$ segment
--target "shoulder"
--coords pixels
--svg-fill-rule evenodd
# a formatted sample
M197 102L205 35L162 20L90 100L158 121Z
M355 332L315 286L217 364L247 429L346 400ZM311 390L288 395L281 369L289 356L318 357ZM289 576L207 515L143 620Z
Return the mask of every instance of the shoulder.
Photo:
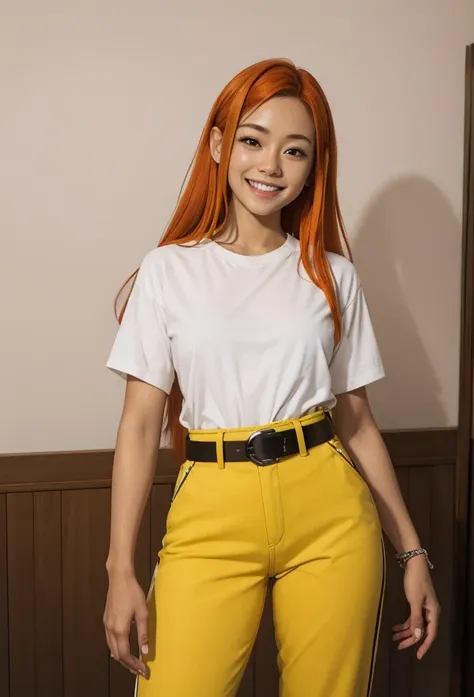
M157 247L146 253L141 262L136 279L136 285L147 290L152 290L155 284L159 284L162 277L164 268L166 264L166 258L168 255L165 251L165 247Z
M354 264L344 256L331 252L327 252L327 256L333 275L339 297L340 306L343 310L354 297L360 287L360 279Z
M174 243L168 244L154 248L145 255L141 264L140 269L152 273L158 273L168 267L172 266L180 260L185 259L192 253L201 253L206 249L208 241L204 240L200 243L183 243L185 244Z
M188 244L183 245L175 243L171 243L162 246L158 246L147 252L143 258L141 266L147 268L158 268L163 264L170 263L179 255L181 250L185 250L191 248Z
M147 253L143 258L137 275L136 284L140 287L158 295L160 290L168 281L172 281L179 273L180 276L189 264L195 268L197 258L203 255L207 249L208 243L207 239L197 243L174 243L156 247Z
M172 248L176 245L166 245L168 246L157 247L146 253L141 262L136 279L136 286L142 290L155 297L160 297L165 279L169 269L173 266L174 253Z

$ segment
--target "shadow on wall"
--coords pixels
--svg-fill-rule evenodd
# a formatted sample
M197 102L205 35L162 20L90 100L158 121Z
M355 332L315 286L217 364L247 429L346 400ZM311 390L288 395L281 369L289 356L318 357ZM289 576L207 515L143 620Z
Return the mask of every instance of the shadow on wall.
M353 247L354 258L369 304L381 350L387 377L370 388L371 402L380 427L384 429L404 429L449 426L456 417L446 403L438 375L442 373L443 384L458 386L459 306L453 299L459 299L459 261L461 245L460 223L443 193L431 182L421 177L408 176L393 181L375 195L358 227ZM435 372L432 361L438 366Z

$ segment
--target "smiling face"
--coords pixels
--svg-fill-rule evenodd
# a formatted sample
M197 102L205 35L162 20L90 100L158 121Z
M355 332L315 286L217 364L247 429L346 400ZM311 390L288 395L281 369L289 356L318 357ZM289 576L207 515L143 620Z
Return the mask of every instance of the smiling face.
M273 216L299 196L312 170L315 150L315 137L314 124L310 113L302 102L296 97L280 97L270 99L250 114L242 119L237 129L229 164L228 182L233 194L234 204L242 206L255 216L262 217ZM219 162L222 134L216 127L211 135L211 151L215 160Z

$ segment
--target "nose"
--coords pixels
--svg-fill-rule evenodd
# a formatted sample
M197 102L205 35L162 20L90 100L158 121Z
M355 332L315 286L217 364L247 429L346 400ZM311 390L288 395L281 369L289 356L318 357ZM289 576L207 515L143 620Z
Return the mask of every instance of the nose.
M278 153L271 153L267 152L265 157L260 163L258 168L261 173L267 176L282 177L282 170L281 165L279 159Z

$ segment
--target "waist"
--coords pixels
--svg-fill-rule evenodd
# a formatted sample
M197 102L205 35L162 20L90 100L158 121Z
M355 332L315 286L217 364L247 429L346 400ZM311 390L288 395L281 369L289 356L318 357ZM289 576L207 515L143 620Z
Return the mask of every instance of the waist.
M260 466L275 464L282 459L296 454L305 455L309 449L328 441L334 436L330 412L322 409L295 419L288 419L250 427L212 430L202 429L189 431L186 444L186 460L196 461L217 462L222 466L227 462L232 462L249 460Z
M224 441L237 440L245 440L255 431L264 429L273 428L277 431L283 431L294 427L294 421L299 421L303 426L319 422L326 418L326 414L330 414L328 410L319 409L296 419L287 419L271 422L264 424L258 424L251 426L232 428L210 429L191 429L188 431L190 439L194 441L208 442L212 442L219 434L223 434Z

